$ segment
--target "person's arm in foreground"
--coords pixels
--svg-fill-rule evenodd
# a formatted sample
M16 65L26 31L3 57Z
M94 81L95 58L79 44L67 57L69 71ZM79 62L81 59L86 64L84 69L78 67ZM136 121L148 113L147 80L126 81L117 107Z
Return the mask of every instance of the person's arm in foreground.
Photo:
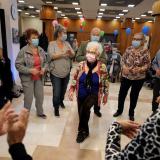
M150 116L147 120L143 125L140 130L137 137L135 139L134 137L137 133L137 129L139 128L139 124L136 123L132 121L118 121L113 123L109 130L108 135L106 149L105 156L105 160L109 160L124 159L128 160L137 159L156 159L160 158L160 149L159 145L160 131L159 132L160 124L160 110L154 115ZM121 151L120 138L121 140L121 133L125 135L130 138L134 138L131 142L126 146L124 150Z
M7 117L8 121L8 132L7 139L9 146L9 152L13 160L32 160L32 158L31 156L27 154L25 147L22 142L25 135L26 130L28 122L29 112L28 110L24 108L20 113L19 115L18 115L12 111L10 113L9 112Z

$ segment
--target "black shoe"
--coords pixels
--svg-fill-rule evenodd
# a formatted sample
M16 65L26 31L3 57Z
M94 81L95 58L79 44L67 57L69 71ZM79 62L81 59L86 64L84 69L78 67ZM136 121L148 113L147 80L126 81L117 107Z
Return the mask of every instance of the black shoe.
M77 139L76 138L77 143L82 143L89 135L90 134L84 131L82 132L78 132Z
M121 115L122 113L117 111L117 112L113 114L113 117L117 117Z
M97 116L98 117L102 117L102 115L100 111L98 111L94 110L94 112Z
M37 115L37 116L43 119L46 119L48 117L44 114L41 114Z
M134 116L129 116L129 120L134 121L134 119L135 121Z
M54 112L55 116L58 117L60 116L59 111L59 109L55 109Z
M65 109L66 108L63 102L62 102L61 106L60 104L61 108Z

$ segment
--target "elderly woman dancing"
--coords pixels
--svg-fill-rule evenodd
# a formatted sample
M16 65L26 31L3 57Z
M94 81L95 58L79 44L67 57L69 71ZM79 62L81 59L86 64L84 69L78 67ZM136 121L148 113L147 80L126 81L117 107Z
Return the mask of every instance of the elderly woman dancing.
M107 104L108 92L109 85L107 79L108 75L106 71L106 66L102 62L98 61L98 59L103 50L101 45L97 42L89 42L87 46L86 53L86 61L81 62L78 67L73 77L69 92L69 99L73 101L73 94L76 88L77 92L78 111L79 115L79 123L77 139L76 138L77 143L80 143L84 141L89 135L89 130L88 123L90 116L90 110L92 106L98 102L99 105L103 100L103 104Z

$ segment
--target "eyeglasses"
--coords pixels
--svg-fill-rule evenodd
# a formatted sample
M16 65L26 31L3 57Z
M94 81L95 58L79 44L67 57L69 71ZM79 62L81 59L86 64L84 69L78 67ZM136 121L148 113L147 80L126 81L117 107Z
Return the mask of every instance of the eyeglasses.
M95 56L96 52L91 51L87 51L87 53L92 54L94 54Z
M133 40L140 41L144 40L143 39L133 38Z

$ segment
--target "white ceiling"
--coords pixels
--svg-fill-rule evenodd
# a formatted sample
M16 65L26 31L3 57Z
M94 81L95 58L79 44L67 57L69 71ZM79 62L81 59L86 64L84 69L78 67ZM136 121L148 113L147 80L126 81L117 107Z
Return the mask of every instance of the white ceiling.
M99 5L100 1L101 0L79 0L81 5L75 6L71 4L57 4L53 5L56 6L60 8L72 8L79 7L82 9L83 15L86 19L96 19L97 17L98 12L100 8L104 8L106 10L121 10L126 9L130 11L121 18L128 17L132 18L141 17L142 19L141 14L145 14L143 13L147 12L152 9L152 7L153 3L157 0L144 0L139 4L136 7L132 8L117 6L109 6L103 7ZM42 5L46 4L41 0L24 0L25 2L25 4L18 4L18 6L23 6L23 5L27 6L28 5L32 5L38 9L40 9ZM111 17L115 18L116 15L110 15L104 14L103 17ZM150 16L143 17L144 20L145 19L153 19L150 14ZM76 11L75 13L69 13L66 15L77 15ZM47 1L51 1L53 0L49 0ZM57 16L60 17L60 15ZM62 1L64 0L60 0ZM121 1L123 0L119 0ZM33 10L32 11L33 13Z

